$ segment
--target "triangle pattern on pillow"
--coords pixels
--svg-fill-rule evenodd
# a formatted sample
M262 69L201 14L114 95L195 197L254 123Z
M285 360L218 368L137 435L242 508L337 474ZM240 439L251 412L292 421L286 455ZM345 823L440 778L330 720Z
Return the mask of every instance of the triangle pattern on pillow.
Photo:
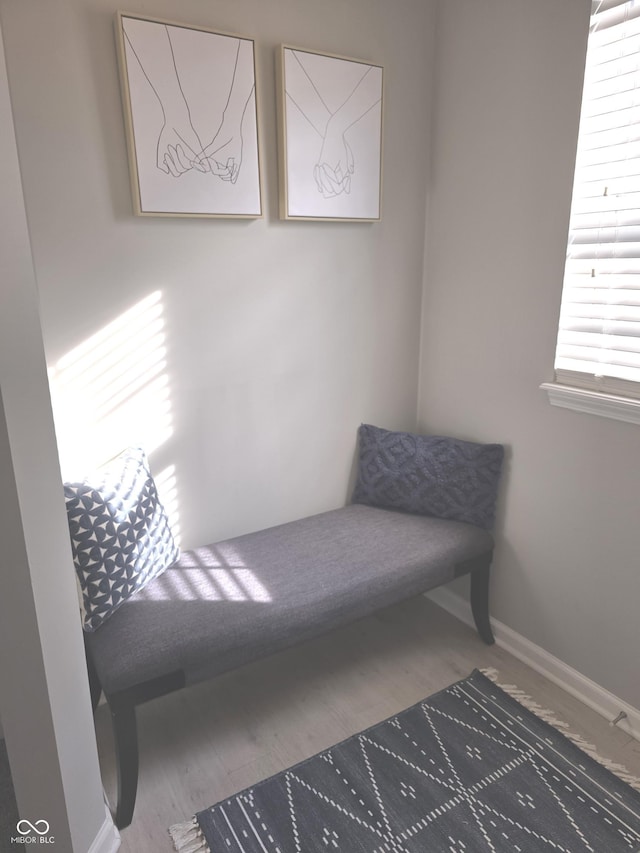
M165 511L159 499L144 451L138 447L124 452L98 473L79 482L63 484L73 556L82 595L81 604L84 630L93 632L119 607L137 591L175 562L179 556L179 550L174 540Z

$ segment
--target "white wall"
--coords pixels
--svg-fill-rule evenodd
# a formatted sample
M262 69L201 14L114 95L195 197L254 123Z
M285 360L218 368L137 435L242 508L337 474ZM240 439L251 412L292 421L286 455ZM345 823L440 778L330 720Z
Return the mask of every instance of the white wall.
M589 0L448 0L440 4L437 31L437 65L421 367L419 421L422 428L478 439L504 441L510 449L492 594L492 611L498 619L636 707L640 707L639 624L636 611L640 597L640 494L637 465L640 435L636 426L552 408L538 385L552 378L554 343L559 306L589 8Z
M58 444L66 471L88 456L100 460L116 450L115 442L141 441L150 446L152 467L169 487L170 504L177 506L184 547L343 504L353 462L357 424L364 420L408 429L415 426L429 133L433 0L327 2L238 0L137 3L127 9L256 37L266 216L257 222L140 219L133 218L113 34L114 0L30 0L26 3L0 0L0 13L47 360L58 392L66 382L72 399L57 412ZM386 65L384 219L378 224L282 223L277 218L277 193L274 52L281 42L334 52ZM136 396L114 407L107 401L102 424L88 405L87 373L83 344L95 357L97 334L107 350L94 380L103 381L111 360L117 369L123 348L114 322L124 323L125 337L160 305L164 326L156 336L158 358L153 379L167 380L169 409L161 410L162 400L139 406ZM73 844L60 828L58 838L65 848L85 851L96 821L89 771L79 754L69 763L68 723L60 732L60 770ZM11 756L20 802L41 803L22 783L26 778L42 798L25 740L30 730L8 718L5 693L23 660L6 644L2 671L3 721ZM76 629L70 574L61 586L61 612L43 615L43 655L50 659L67 647L49 638L51 620L63 620L62 634ZM65 656L70 720L85 738L86 687L81 662ZM2 368L15 388L20 376L17 362L4 350ZM158 293L160 298L142 318L127 313ZM40 697L59 715L59 688L54 680L50 697ZM58 464L54 448L41 461L50 473ZM38 486L37 476L22 471L21 487ZM27 634L36 644L39 628L31 623ZM89 765L95 758L91 744L83 752ZM12 329L18 341L23 331L19 322ZM16 605L15 618L27 618Z
M433 135L429 131L435 1L331 0L319 5L308 0L237 0L136 3L130 9L256 37L267 216L256 222L136 219L132 216L112 29L116 0L0 0L0 6L48 363L64 376L63 357L153 293L161 291L172 433L151 452L155 472L173 468L184 546L339 505L346 497L357 424L364 419L390 427L414 427L417 385L421 428L509 444L511 457L504 490L492 610L505 623L636 706L640 705L637 658L638 545L637 428L551 408L537 386L551 376L589 0L445 0L440 7ZM345 54L386 65L384 220L376 225L278 222L273 49L282 42ZM423 277L425 180L432 159L425 273ZM131 417L131 440L143 439L154 424ZM57 435L66 461L75 427L67 425ZM113 448L96 425L96 457ZM73 411L81 426L92 420L78 405ZM423 280L422 353L418 355Z
M2 260L2 309L0 313L0 540L2 544L0 611L0 704L17 803L22 818L47 821L58 849L85 853L101 831L115 840L114 830L105 813L75 592L75 581L62 492L25 210L23 200L0 30L0 256Z
M172 434L151 453L154 473L173 466L183 545L189 546L344 504L359 422L368 420L392 427L415 427L429 132L433 3L421 0L329 2L242 0L139 3L127 9L256 37L266 216L261 222L133 218L113 36L114 0L1 2L13 102L49 366L54 367L70 351L153 292L162 291ZM378 224L291 223L278 221L274 59L276 45L285 42L386 64L384 220ZM97 457L115 452L114 438L154 444L147 436L157 420L150 411L150 425L133 416L123 431L109 429L102 448L94 430ZM79 395L72 411L75 424L58 432L64 464L78 447L77 430L92 422Z

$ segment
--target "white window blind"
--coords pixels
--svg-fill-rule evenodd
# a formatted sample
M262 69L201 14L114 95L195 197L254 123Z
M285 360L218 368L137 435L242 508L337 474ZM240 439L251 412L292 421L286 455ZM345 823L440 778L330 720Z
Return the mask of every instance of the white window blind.
M556 382L625 396L640 397L640 0L594 0L588 46L568 246L555 365Z

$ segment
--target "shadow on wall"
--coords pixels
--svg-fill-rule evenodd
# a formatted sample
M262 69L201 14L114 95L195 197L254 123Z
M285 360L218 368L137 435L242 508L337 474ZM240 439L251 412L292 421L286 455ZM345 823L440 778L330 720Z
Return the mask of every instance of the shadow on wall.
M62 474L65 479L79 479L128 447L141 446L149 457L173 435L173 423L170 382L167 370L167 348L162 292L158 290L150 294L58 360L49 370L49 381ZM175 465L170 465L154 475L159 494L169 517L175 538L179 541L178 493Z

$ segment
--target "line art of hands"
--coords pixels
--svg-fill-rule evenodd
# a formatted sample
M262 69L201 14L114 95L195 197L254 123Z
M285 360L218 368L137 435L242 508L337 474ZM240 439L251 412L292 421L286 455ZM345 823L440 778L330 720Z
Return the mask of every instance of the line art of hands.
M253 78L252 47L250 42L238 40L238 45L229 95L222 116L221 124L211 142L205 147L197 161L200 164L208 164L208 169L223 180L236 184L242 163L243 147L242 126L246 109L254 91L255 83Z
M349 194L351 187L351 176L355 169L353 154L351 149L343 134L336 134L333 138L328 132L323 141L322 147L318 161L314 167L314 176L318 190L325 198L334 197L342 193Z
M236 128L228 129L229 122L223 119L222 125L211 142L201 152L193 163L194 168L203 167L221 179L236 184L242 162L242 154L243 142L241 130L241 121Z
M198 160L198 154L202 149L202 145L197 134L189 121L180 128L174 124L168 125L166 120L158 138L156 166L163 172L174 177L179 177L187 171L194 168L201 172L209 171L205 165Z
M235 184L240 172L243 148L242 125L246 109L254 90L252 44L248 41L238 39L230 88L218 129L209 144L204 145L193 125L190 108L181 85L169 29L166 25L140 31L135 20L127 21L126 39L161 107L163 120L156 147L156 167L167 175L177 178L192 170L211 175Z
M302 52L292 51L292 61L287 67L286 94L322 139L319 155L313 167L313 175L318 191L326 199L351 192L351 177L355 171L355 158L346 136L348 130L381 101L381 87L372 67L368 67L347 98L335 112L331 113L302 61Z
M233 132L225 132L223 126L208 146L204 146L189 124L179 129L175 127L163 127L158 140L157 167L166 174L177 177L192 169L202 173L209 173L225 181L235 183L238 177L242 161L242 136L240 128Z

